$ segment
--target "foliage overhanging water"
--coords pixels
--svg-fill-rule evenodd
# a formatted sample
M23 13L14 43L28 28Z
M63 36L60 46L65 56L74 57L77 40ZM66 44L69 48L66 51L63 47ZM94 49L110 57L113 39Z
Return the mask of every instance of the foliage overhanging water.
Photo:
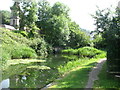
M61 55L53 55L55 56L50 56L47 58L45 58L43 59L47 61L43 63L38 62L29 64L22 64L12 65L7 69L2 72L2 77L3 81L1 82L2 84L2 88L42 88L48 84L54 81L60 74L61 73L59 73L57 68L61 65L63 65L67 63L67 62L71 60L77 59L80 57L73 57L73 55L71 59L69 56L69 59L64 57ZM49 67L51 68L49 69L41 69L37 67L42 66L44 66L42 65Z

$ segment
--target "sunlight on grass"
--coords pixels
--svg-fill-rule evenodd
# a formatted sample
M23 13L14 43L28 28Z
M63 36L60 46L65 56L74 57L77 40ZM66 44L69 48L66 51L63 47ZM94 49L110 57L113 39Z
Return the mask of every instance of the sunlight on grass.
M46 69L50 69L50 67L44 66L29 66L26 68L38 69L43 69L41 70Z
M80 59L75 61L71 61L69 62L64 66L60 66L59 68L59 72L63 73L62 74L61 78L62 76L62 78L58 80L56 80L56 83L52 86L48 87L51 88L84 88L87 83L88 79L89 75L88 77L90 70L91 72L92 66L93 68L96 64L99 59L100 61L100 58L96 58L88 59L90 58L87 58L83 59L82 60ZM64 73L65 72L67 73Z
M119 90L120 90L120 82L120 78L116 78L112 75L111 75L106 72L107 70L106 71L107 67L106 62L103 66L103 67L99 75L99 80L95 81L94 83L94 87L97 88L117 88L118 89L119 87Z
M32 59L14 59L12 60L8 60L8 62L7 63L11 65L12 64L17 64L21 63L25 64L33 62L45 62L45 60Z

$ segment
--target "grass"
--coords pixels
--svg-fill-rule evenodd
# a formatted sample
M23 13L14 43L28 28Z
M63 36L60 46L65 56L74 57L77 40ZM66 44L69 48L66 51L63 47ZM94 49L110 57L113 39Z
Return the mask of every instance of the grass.
M42 69L42 70L46 69L50 69L50 67L45 66L33 65L34 66L29 66L26 68L38 69Z
M106 89L111 88L115 88L120 90L120 78L116 78L112 75L109 74L105 71L107 71L107 67L106 62L103 66L103 67L101 71L101 73L100 71L98 78L99 76L99 80L96 80L94 83L94 88L101 88L99 89L103 88Z
M73 61L73 60L68 62L65 66L62 66L62 65L58 68L59 72L63 73L63 72L66 72L74 68L78 67L78 66L82 66L83 65L83 66L88 64L90 63L97 60L97 59L104 58L106 57L106 52L103 51L100 51L100 53L96 55L96 54L94 54L94 57L93 58L84 57L80 59L77 59ZM96 52L99 52L99 50L97 50L97 49L93 48L93 50L89 51L89 48L88 51L85 51L90 53L91 52L91 53L96 53ZM86 49L86 47L85 48L81 48L81 50L83 50ZM93 52L93 50L96 50L96 52ZM71 56L68 56L68 57L66 56L65 57L67 57L67 58ZM76 57L72 55L72 57ZM91 47L89 47L91 49ZM88 48L88 47L87 47Z
M1 28L0 27L0 31L2 35L2 37L0 37L0 42L1 40L2 44L0 47L1 51L1 54L2 52L0 61L1 67L2 68L3 68L7 62L7 60L14 59L29 58L36 58L37 56L36 52L30 47L29 46L30 42L31 44L30 40L25 37L24 37L20 34L19 33L15 33L7 29Z
M0 42L1 40L2 44L1 46L0 44L1 56L0 62L1 66L0 68L3 68L7 62L7 60L14 59L33 58L37 58L39 54L41 56L45 56L49 53L46 52L49 51L50 46L43 40L45 39L40 38L42 37L31 39L32 38L27 38L20 34L21 33L16 33L8 29L2 28L0 26L0 31L2 35L2 37L0 37Z
M49 87L50 88L84 88L87 83L88 79L88 75L91 70L96 64L99 59L101 59L101 56L100 57L98 56L95 58L90 58L92 59L86 58L85 58L73 61L69 61L66 65L62 66L61 65L58 69L61 74L61 79L55 81L55 84ZM103 55L102 53L102 57L105 57L105 52Z
M83 67L81 68L77 68L77 69L70 72L69 73L69 74L65 76L65 77L60 80L57 80L57 84L50 87L51 88L83 88L86 84L88 77L88 73L91 68L89 67L85 67L87 68Z

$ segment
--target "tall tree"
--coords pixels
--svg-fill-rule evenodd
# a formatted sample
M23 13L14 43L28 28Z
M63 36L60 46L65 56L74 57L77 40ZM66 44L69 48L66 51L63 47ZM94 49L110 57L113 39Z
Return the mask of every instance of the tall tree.
M70 38L68 44L69 47L73 48L77 48L85 46L90 45L90 37L84 32L80 29L79 25L74 22L71 22L70 20L69 24L70 34Z
M45 37L45 38L47 41L48 42L51 44L53 44L53 46L66 46L67 39L68 41L69 39L69 33L70 35L68 24L68 20L64 15L56 16L54 15L53 17L49 19L47 23L48 23L48 27L46 28Z
M46 29L48 24L47 21L52 17L51 14L51 7L49 2L45 0L42 0L38 2L38 21L36 22L37 26L41 29L40 32L40 33L44 33Z
M108 66L110 68L107 68L111 71L115 71L113 72L118 71L116 72L120 71L120 69L118 68L120 68L118 63L120 63L120 45L119 47L120 43L120 8L116 8L115 12L113 13L110 12L114 12L109 9L105 10L107 9L103 10L97 10L95 15L93 15L93 17L95 20L95 24L97 27L96 31L97 33L101 33L103 38L105 38L105 39L107 46L107 56L108 62L107 60Z
M41 27L41 33L44 34L44 37L46 41L54 46L65 46L67 41L69 38L69 31L68 24L68 20L67 16L68 12L64 7L66 6L60 3L56 3L51 7L49 3L50 2L45 1L47 0L42 0L41 2L40 0L38 7L39 5L38 13L38 17L39 21L37 21L37 27L38 25L40 29ZM62 9L59 9L60 8Z
M24 2L24 0L21 4L20 17L20 30L24 30L25 29L28 33L29 31L30 38L32 35L33 37L35 32L38 28L36 26L35 22L37 21L37 3L35 1L31 1L27 2L28 1Z
M68 7L62 3L58 2L57 2L53 5L52 10L52 14L57 16L62 15L66 16L67 18L69 15L69 9L70 11L69 7Z
M51 7L49 2L45 0L41 0L38 4L38 19L39 21L48 20L50 18L51 12Z
M11 13L8 11L4 10L0 10L0 14L2 15L2 24L6 24L10 25L10 21Z

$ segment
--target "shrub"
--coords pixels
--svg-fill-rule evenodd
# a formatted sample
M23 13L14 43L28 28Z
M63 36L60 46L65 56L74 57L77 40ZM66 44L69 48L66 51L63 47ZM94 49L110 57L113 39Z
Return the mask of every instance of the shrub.
M0 61L1 68L3 68L4 65L5 67L7 60L9 60L11 58L10 54L8 52L4 51L5 52L1 54Z
M0 37L0 39L2 43L1 47L0 48L2 52L1 57L0 63L2 67L5 66L5 65L7 61L7 60L11 59L15 58L13 59L22 58L33 58L37 57L36 53L33 49L29 47L30 43L30 40L22 36L21 34L12 32L10 30L6 29L0 28L0 31L2 35L2 37Z
M80 48L79 47L78 52L80 56L89 57L93 57L97 55L102 53L103 52L95 48L91 47L82 47L84 48Z
M77 54L77 49L67 49L65 50L60 51L65 54Z
M102 54L104 52L102 51L92 47L84 47L82 48L74 49L70 49L62 50L62 53L67 54L79 55L83 57L91 57L89 58L93 57L97 57L95 56ZM101 57L102 57L102 56L101 55Z
M8 46L7 44L3 44L2 47L2 57L5 53L7 57L8 54L6 53L9 53L10 58L14 59L25 58L33 58L37 57L36 52L31 48L27 46L19 44L14 45L10 45Z
M11 57L12 59L25 58L36 58L37 57L36 53L32 48L22 45L17 45L19 46L15 46L11 52Z
M1 39L2 43L11 44L16 44L17 43L22 44L29 45L31 41L19 33L15 33L7 29L0 28L0 31L2 35L2 37L0 37L0 41Z
M48 54L47 51L47 43L43 40L45 39L40 38L36 38L30 41L32 42L30 46L31 47L36 51L37 55L41 56L39 55L43 56L46 56Z

